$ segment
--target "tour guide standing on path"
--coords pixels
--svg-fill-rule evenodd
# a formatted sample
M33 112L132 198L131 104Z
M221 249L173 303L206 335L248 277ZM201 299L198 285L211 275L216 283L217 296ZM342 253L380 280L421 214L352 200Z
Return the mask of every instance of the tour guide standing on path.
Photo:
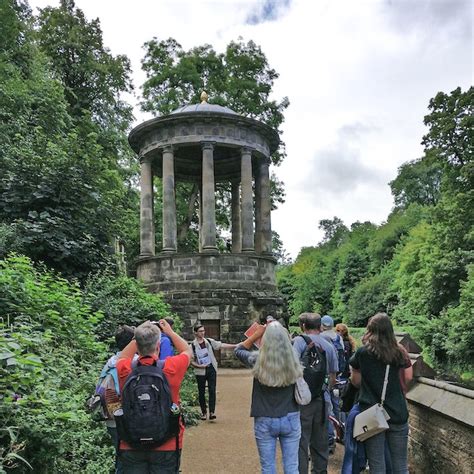
M206 380L208 385L209 401L209 420L216 420L215 409L216 397L217 361L214 354L214 350L225 349L234 349L237 344L229 344L209 338L205 338L205 327L201 324L197 322L194 328L195 338L191 345L193 357L191 364L194 368L194 372L197 380L199 396L199 402L201 410L201 420L207 420L207 407L205 395Z
M121 394L127 378L132 371L132 361L137 350L139 355L138 365L152 365L156 363L159 354L161 330L165 334L169 336L178 354L167 358L164 362L163 373L167 379L171 394L171 401L178 406L180 402L179 390L192 356L191 350L185 340L175 333L167 321L161 319L157 325L148 321L137 327L135 331L135 338L123 350L116 365L118 374ZM160 446L149 451L135 450L124 441L120 441L121 459L125 474L133 474L146 473L175 474L179 472L180 456L183 440L184 426L180 418L178 451L176 447L176 439L173 437Z

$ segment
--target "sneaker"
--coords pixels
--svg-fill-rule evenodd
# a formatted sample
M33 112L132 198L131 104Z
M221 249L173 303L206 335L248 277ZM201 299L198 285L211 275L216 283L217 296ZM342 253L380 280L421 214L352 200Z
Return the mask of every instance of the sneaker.
M207 415L206 413L202 413L200 417L200 420L205 420L207 419Z
M210 413L209 420L214 420L216 419L216 415L212 413L211 415Z

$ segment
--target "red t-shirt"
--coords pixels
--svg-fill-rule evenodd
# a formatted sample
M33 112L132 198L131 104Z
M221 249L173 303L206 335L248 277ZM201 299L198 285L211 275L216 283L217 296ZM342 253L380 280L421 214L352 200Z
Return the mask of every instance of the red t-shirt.
M180 397L179 390L190 361L187 354L183 353L178 355L169 357L165 360L163 370L168 382L170 388L172 401L173 403L180 404ZM119 381L121 392L128 376L132 372L131 359L119 359L116 365ZM162 445L153 449L159 451L174 451L176 448L176 443L175 436ZM142 365L152 365L157 358L157 355L141 357L139 359ZM180 419L179 448L182 448L184 429L184 425L182 419ZM128 450L134 449L124 441L121 441L119 449Z

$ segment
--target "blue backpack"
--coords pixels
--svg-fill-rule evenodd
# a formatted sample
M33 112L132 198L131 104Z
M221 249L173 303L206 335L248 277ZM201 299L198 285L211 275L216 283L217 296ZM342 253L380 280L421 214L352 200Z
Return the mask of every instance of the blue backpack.
M94 421L102 421L113 420L113 413L120 405L120 393L117 369L115 366L108 366L106 365L101 372L95 391L87 402L87 409L90 413Z
M339 373L341 373L345 371L346 365L346 361L344 348L344 344L341 336L337 334L336 338L332 339L331 340L332 343L336 350L338 362L339 369Z

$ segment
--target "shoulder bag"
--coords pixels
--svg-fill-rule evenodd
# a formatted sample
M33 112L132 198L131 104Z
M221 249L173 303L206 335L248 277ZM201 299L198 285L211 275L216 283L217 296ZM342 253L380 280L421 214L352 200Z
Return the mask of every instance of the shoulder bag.
M312 396L311 392L307 383L303 377L299 377L295 383L294 392L294 396L296 401L298 405L302 405L303 406L308 404L311 402Z
M385 374L385 376L382 393L380 402L365 410L356 416L354 422L353 437L362 442L384 431L388 430L389 426L387 422L390 418L383 406L385 398L388 380L390 365L387 364Z

